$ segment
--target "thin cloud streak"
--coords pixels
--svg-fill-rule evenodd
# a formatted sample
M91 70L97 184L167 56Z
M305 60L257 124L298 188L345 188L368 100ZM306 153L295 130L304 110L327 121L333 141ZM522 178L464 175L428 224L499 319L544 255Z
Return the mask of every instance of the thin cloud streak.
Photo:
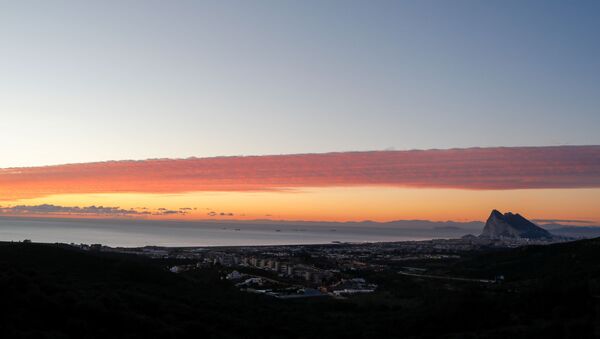
M142 212L131 209L122 209L118 207L90 206L81 207L77 206L61 206L50 204L42 204L40 205L28 205L6 206L0 206L0 215L51 215L55 214L62 215L84 215L107 216L116 216L141 215L150 214L150 212Z
M534 219L531 221L538 223L544 224L557 223L566 223L585 224L592 224L596 222L589 220L588 220L558 219Z
M312 154L176 159L162 159L138 161L120 161L27 168L0 169L0 200L11 200L40 197L58 194L105 193L180 193L198 191L251 191L284 190L303 187L374 186L437 188L451 188L477 190L533 189L546 188L600 188L600 146L558 146L552 147L472 148L468 149L354 152Z
M146 208L141 210L135 209L123 209L119 207L91 206L63 206L51 204L41 204L39 205L27 205L5 206L0 206L0 215L19 216L23 215L27 216L34 215L64 215L87 216L99 216L103 217L110 216L151 216L185 215L189 212L183 209L175 210L171 210L164 208L160 208L155 211L151 211Z

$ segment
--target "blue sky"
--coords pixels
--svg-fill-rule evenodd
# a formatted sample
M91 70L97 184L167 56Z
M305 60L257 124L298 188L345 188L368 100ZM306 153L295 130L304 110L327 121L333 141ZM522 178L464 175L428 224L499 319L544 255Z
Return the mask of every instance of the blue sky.
M562 2L546 1L213 1L99 1L95 2L59 1L0 2L0 168L116 159L317 152L389 149L415 149L491 146L600 144L600 19L600 3L595 1Z

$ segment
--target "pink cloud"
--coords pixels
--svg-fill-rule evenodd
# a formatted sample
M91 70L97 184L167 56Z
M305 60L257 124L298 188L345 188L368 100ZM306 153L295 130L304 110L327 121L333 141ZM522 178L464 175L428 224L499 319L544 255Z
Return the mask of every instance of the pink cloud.
M234 157L224 157L189 159L167 159L136 161L121 161L26 168L0 169L0 200L10 200L68 193L109 193L128 192L151 193L177 193L195 191L229 191L280 190L289 188L337 186L381 186L480 189L584 188L600 187L600 146L559 146L549 147L478 148L441 150L385 151Z

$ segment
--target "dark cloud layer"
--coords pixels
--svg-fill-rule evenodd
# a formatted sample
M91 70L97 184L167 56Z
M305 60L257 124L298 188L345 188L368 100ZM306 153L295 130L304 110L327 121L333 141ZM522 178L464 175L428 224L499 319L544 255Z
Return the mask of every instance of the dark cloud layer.
M177 215L175 214L184 215L188 212L181 210L177 210L159 209L155 211L150 211L146 208L142 209L123 209L119 207L89 206L84 207L74 206L62 206L50 204L42 204L40 205L27 205L5 206L0 206L0 215L66 215L89 216L138 216L151 215L158 216Z
M535 219L531 221L533 221L537 223L567 223L586 224L592 224L595 222L593 221L588 220L566 219Z
M118 207L91 206L83 207L76 206L72 207L66 206L61 206L49 204L43 204L41 205L27 205L5 206L0 206L0 214L48 214L67 214L90 215L115 216L140 215L149 214L149 212L138 211L133 209L122 209Z
M0 199L7 200L70 193L118 193L127 192L150 193L178 193L196 191L231 191L282 190L301 187L352 186L382 186L503 190L508 189L561 188L585 188L600 187L600 146L559 146L553 147L474 148L468 149L358 152L264 156L202 158L198 159L167 159L136 161L122 161L27 168L0 169Z

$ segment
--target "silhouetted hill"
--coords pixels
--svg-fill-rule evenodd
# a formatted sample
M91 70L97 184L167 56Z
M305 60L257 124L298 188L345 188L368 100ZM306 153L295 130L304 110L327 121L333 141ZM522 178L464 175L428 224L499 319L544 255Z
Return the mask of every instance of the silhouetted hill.
M547 231L531 222L519 214L507 213L503 214L496 210L493 210L486 222L481 237L492 238L490 239L507 238L517 238L540 239L551 239L552 235Z

